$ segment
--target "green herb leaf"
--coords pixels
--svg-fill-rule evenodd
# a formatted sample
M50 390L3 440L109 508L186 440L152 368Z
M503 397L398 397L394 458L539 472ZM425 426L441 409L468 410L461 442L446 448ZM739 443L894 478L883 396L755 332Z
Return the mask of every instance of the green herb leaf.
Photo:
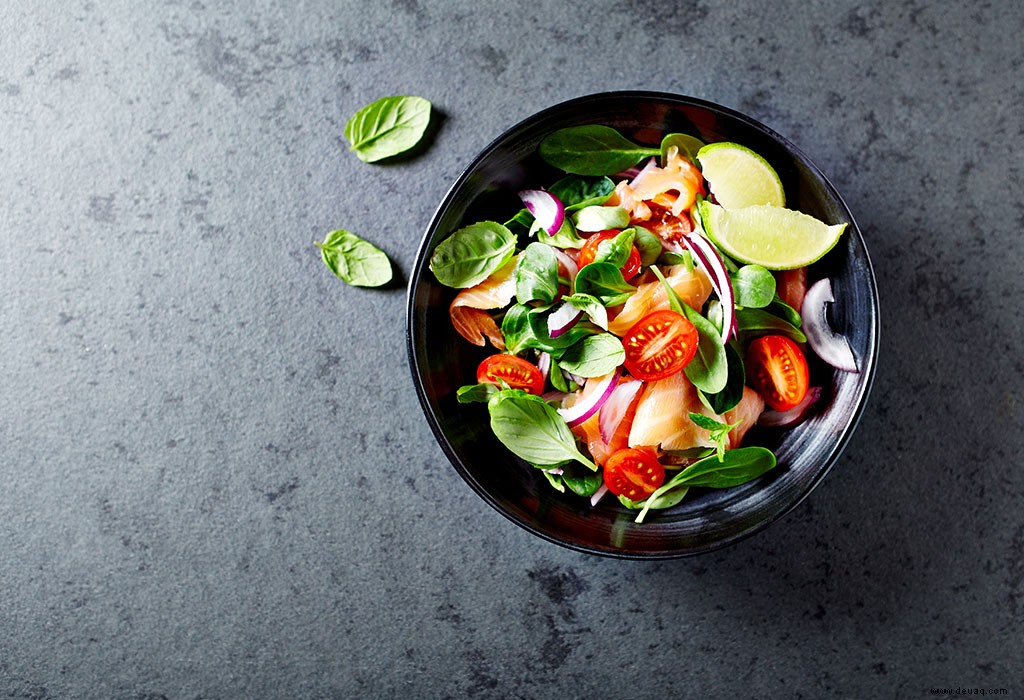
M597 232L612 229L621 229L628 226L630 220L628 211L618 206L589 205L573 213L572 220L577 230L585 232Z
M598 328L592 324L585 322L578 322L561 335L555 338L551 338L548 326L548 317L551 311L546 307L539 307L530 310L527 316L529 321L531 336L527 342L527 347L547 352L555 359L559 359L567 348L575 344L583 338L601 332Z
M588 294L598 298L605 306L615 306L623 303L637 290L625 281L619 268L609 263L599 263L595 262L584 266L578 273L575 280L575 293Z
M698 395L702 402L714 413L720 415L733 408L739 403L743 396L745 380L745 370L742 358L735 346L734 342L730 342L725 345L725 350L728 368L728 378L725 387L719 392L706 394L698 389Z
M734 449L726 451L723 459L712 456L701 459L687 467L670 481L694 487L727 488L743 484L760 476L775 466L777 462L773 453L766 448L754 446Z
M562 466L561 480L568 489L579 496L590 497L599 489L603 482L601 471L593 472L577 463L573 462Z
M343 230L336 230L327 234L323 242L315 242L321 253L322 260L333 273L348 284L356 286L374 287L384 285L392 279L392 266L386 254L373 245L353 233Z
M752 308L762 308L768 306L775 296L776 284L774 276L765 268L759 265L750 264L739 268L730 278L737 306Z
M566 216L561 227L553 236L544 234L538 236L538 241L545 244L559 248L564 249L570 248L579 249L585 244L586 240L578 235L572 223L571 217Z
M456 396L458 403L462 404L477 403L487 403L492 396L502 388L492 383L480 383L473 385L466 385L459 388L456 392Z
M786 321L763 309L744 309L736 309L737 335L744 341L753 337L769 334L781 334L786 336L798 343L806 343L806 337L802 331Z
M521 304L536 300L546 304L550 304L558 293L558 260L550 246L535 242L528 245L518 259L515 270L516 298Z
M637 164L643 157L660 154L660 148L643 147L627 139L615 129L604 125L582 125L558 130L549 135L540 143L539 150L541 158L551 165L571 174L597 176L614 174Z
M382 98L358 110L346 124L344 135L358 158L365 162L374 162L403 153L417 144L423 136L430 121L431 105L426 99L416 96L394 96Z
M576 461L593 471L597 471L597 465L580 452L573 435L562 417L541 398L520 390L502 390L493 395L488 403L491 428L498 439L512 452L524 460L535 465L556 465L569 460Z
M802 328L802 318L800 312L784 302L777 294L765 310L781 318L795 327Z
M536 341L530 321L531 307L524 304L514 304L506 312L501 325L501 331L505 341L507 353L517 354L532 346Z
M604 204L614 191L615 186L613 181L607 177L586 177L574 175L569 175L557 181L550 186L549 192L559 198L568 213L581 209L586 206Z
M698 347L695 356L684 368L685 375L698 389L706 394L715 394L723 390L727 385L729 376L728 359L717 328L710 321L687 305L683 304L683 313L698 330Z
M662 254L663 250L663 246L660 238L650 231L642 226L635 227L635 237L634 244L637 248L640 255L641 265L646 267L654 264Z
M551 357L548 377L552 386L555 390L568 393L570 389L569 385L557 359Z
M597 248L593 262L606 262L621 268L627 263L633 248L635 237L635 228L627 228L612 238L599 242Z
M668 149L673 146L677 147L681 156L688 159L692 162L696 162L696 154L705 144L695 137L686 134L678 133L670 133L663 138L660 149L661 161L663 167L666 161Z
M431 256L430 268L440 283L453 288L469 288L481 282L509 261L515 252L516 239L506 226L492 221L485 221L472 224L456 231L438 245Z
M715 443L718 458L720 461L724 459L728 441L728 433L739 423L733 424L722 423L702 414L694 412L689 412L689 419L699 427L709 432L709 438Z
M566 370L578 376L589 378L603 376L615 370L625 359L625 353L620 339L610 333L602 333L586 337L566 350L559 359L559 365Z

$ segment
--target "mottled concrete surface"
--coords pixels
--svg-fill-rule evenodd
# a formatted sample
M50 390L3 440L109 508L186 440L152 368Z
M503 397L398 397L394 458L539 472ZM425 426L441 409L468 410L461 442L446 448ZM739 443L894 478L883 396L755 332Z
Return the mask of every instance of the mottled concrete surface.
M1016 2L660 2L517 3L474 0L251 2L7 1L0 34L0 697L41 699L745 697L919 698L934 688L1001 689L1024 698L1024 447L1021 393L1024 119L1023 9ZM436 447L414 396L404 346L404 291L347 288L324 269L311 242L342 226L376 241L406 274L433 209L465 163L497 133L542 107L584 93L630 87L690 94L744 110L797 142L832 178L860 222L875 264L883 308L881 361L869 407L842 460L816 492L788 518L731 549L694 560L641 563L593 558L544 543L506 521L471 493ZM401 165L367 166L347 152L340 132L354 109L385 94L426 96L446 118L427 152Z

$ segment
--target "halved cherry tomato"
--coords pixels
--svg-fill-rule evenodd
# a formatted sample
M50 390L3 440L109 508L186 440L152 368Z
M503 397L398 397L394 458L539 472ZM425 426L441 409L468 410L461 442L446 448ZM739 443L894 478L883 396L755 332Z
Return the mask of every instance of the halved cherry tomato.
M779 335L766 335L758 338L751 342L746 354L745 367L749 383L762 397L767 405L778 411L785 411L795 407L803 400L807 392L809 383L809 371L805 355L799 346L787 337Z
M579 269L594 261L601 242L612 239L622 232L615 230L604 230L589 236L580 251L578 262ZM629 280L639 272L641 265L641 260L637 248L633 245L626 263L620 269L625 280Z
M664 242L681 242L684 235L693 231L693 223L686 212L682 212L678 217L673 214L671 209L648 201L648 206L651 211L651 215L649 219L637 223L656 235Z
M698 343L698 333L694 325L681 314L670 310L659 310L646 315L632 326L622 338L625 355L624 365L633 377L646 381L657 381L680 371L694 358Z
M477 372L477 380L481 383L490 383L499 385L503 382L512 388L524 390L535 395L542 395L544 388L545 380L539 368L526 360L517 356L508 354L497 354L487 357L479 366Z
M635 501L643 500L661 486L665 477L665 471L652 450L648 448L625 448L615 452L605 461L603 474L604 482L613 494Z

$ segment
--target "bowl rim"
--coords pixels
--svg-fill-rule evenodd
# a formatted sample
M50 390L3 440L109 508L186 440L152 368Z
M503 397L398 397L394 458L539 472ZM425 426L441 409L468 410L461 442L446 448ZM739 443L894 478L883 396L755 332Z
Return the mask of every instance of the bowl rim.
M679 559L709 553L731 546L750 537L782 519L800 505L821 482L842 456L864 413L875 378L880 342L880 305L876 278L867 245L848 205L832 182L801 149L780 133L748 115L723 105L700 98L668 92L643 90L616 90L586 94L556 103L522 118L493 138L459 173L434 211L421 237L407 285L406 316L406 353L420 407L437 443L460 476L483 500L504 517L532 534L552 543L577 552L616 559L647 560ZM863 266L869 291L868 306L873 312L868 337L869 352L864 355L859 373L863 377L857 387L854 410L821 465L797 496L775 513L742 531L703 546L686 549L631 550L581 543L559 537L517 517L502 506L501 502L481 485L465 465L445 435L431 406L417 361L414 330L416 291L426 270L432 240L440 221L465 183L491 154L517 133L552 115L593 102L630 99L660 102L709 110L742 122L779 143L814 174L849 219L849 233L855 234L863 254Z

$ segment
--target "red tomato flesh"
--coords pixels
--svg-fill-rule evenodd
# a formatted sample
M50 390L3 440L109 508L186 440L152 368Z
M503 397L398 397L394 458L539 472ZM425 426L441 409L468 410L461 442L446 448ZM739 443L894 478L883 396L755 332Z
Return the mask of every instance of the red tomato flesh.
M625 355L624 365L633 377L646 381L657 381L682 370L694 358L698 343L698 334L694 325L682 315L670 310L660 310L651 313L641 319L629 329L622 339Z
M769 407L778 411L785 411L795 407L805 398L809 384L809 371L805 355L799 346L789 338L781 335L766 335L758 338L751 342L747 350L745 366L749 384L759 393Z
M479 366L477 372L477 379L478 383L506 384L511 388L524 390L535 395L542 395L544 388L545 380L539 368L526 360L517 356L508 354L497 354L487 357Z
M604 230L589 236L580 251L578 262L580 268L594 261L597 254L600 243L613 238L622 232L615 230ZM629 280L639 272L641 265L640 255L637 248L633 245L626 263L620 269L625 280Z
M603 475L604 481L610 491L617 496L622 496L634 501L643 500L664 483L665 471L652 450L645 448L625 448L615 452L605 461Z

